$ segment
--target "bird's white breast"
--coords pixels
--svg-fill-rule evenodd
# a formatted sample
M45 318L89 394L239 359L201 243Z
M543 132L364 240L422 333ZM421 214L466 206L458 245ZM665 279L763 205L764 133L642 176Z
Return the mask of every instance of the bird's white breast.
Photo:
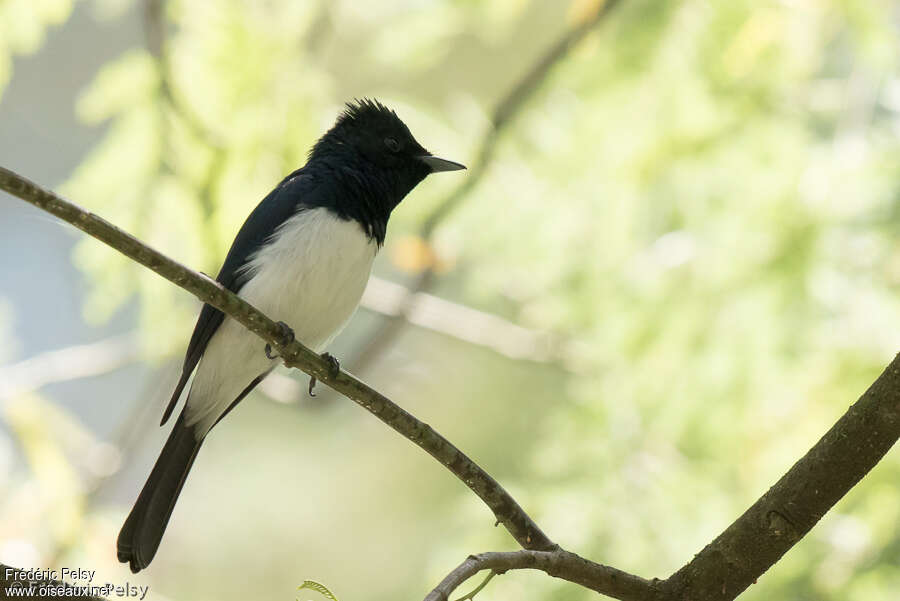
M306 345L316 350L322 350L349 320L357 306L367 283L378 247L364 232L357 222L339 218L325 208L301 210L278 228L270 241L252 257L244 271L249 279L240 292L241 296L275 320L284 321L293 327L297 338Z
M340 219L324 208L302 209L277 229L266 245L250 258L244 270L248 279L238 294L275 321L283 321L293 328L296 338L310 348L320 352L347 323L357 307L368 280L378 245L366 235L357 221ZM186 407L187 425L200 424L196 434L201 437L251 382L274 367L275 362L265 357L263 341L227 316L210 341L199 364Z

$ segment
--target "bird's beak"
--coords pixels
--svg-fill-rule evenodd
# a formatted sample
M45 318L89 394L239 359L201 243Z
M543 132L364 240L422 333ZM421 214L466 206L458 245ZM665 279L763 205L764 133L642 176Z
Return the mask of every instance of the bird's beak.
M445 159L429 155L424 155L417 158L422 162L429 167L432 173L438 172L451 171L466 169L466 167L459 163Z

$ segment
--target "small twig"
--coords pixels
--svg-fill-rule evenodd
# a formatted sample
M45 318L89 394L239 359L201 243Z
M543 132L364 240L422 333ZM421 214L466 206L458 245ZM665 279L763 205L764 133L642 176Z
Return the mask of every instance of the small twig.
M494 576L498 575L498 572L494 570L491 570L486 577L477 587L467 594L455 600L456 601L474 601L475 595L485 588L489 582L493 579Z

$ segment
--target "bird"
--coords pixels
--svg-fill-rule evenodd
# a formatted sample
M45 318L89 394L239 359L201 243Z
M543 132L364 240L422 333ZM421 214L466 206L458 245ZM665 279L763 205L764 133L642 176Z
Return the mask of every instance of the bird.
M465 169L465 165L432 155L415 138L396 112L375 99L361 98L347 103L331 128L312 146L305 165L286 176L251 212L237 234L215 280L278 322L286 344L294 339L321 353L352 317L360 301L378 251L384 244L389 216L407 194L432 173ZM147 567L156 554L176 502L202 444L210 431L278 365L280 359L255 335L211 305L203 305L187 347L182 372L160 424L164 425L175 409L190 378L194 374L184 406L117 539L117 558L135 573ZM336 371L340 364L329 353L322 353Z

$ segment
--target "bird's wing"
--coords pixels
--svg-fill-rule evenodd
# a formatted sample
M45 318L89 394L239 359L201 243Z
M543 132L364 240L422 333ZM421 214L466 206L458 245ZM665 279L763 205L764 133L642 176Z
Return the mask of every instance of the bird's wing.
M300 204L301 190L308 187L308 176L304 176L301 168L287 176L251 213L239 231L215 280L227 289L237 294L249 278L241 269L259 248L263 246L278 227L294 214ZM210 340L225 318L222 312L210 305L204 303L196 324L185 356L182 373L161 421L161 425L165 424L175 407L187 382L203 354Z

